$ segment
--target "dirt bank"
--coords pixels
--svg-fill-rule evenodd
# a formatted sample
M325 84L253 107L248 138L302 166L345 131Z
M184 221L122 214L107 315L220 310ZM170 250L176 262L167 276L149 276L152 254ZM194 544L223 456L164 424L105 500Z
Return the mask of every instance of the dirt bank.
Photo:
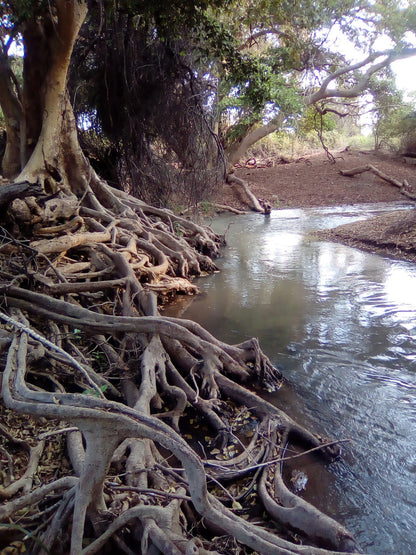
M257 197L270 203L273 208L288 208L316 206L328 206L397 201L408 202L410 206L416 204L401 193L399 189L368 171L352 177L341 176L340 171L371 164L384 173L400 181L407 180L410 185L416 188L416 166L405 162L403 158L384 153L356 151L334 153L336 163L330 163L324 153L304 157L295 162L284 164L276 164L272 167L265 167L263 160L258 164L264 167L238 167L235 172L237 176L246 180ZM412 212L407 211L378 217L364 223L352 224L321 233L320 236L397 258L416 261L416 217ZM228 204L236 208L247 209L242 199L238 198L229 185L225 185L216 199L220 204Z

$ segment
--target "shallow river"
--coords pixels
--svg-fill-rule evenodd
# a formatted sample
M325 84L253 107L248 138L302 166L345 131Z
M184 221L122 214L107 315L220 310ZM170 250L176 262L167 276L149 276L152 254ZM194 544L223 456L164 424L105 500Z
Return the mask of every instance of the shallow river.
M388 205L273 211L269 219L259 215L219 217L214 223L215 230L227 231L228 247L219 263L222 272L197 282L204 293L191 302L184 300L182 315L200 322L219 338L230 343L237 343L251 336L257 336L263 349L275 364L281 367L289 384L268 398L302 423L319 433L338 439L351 439L343 447L344 457L325 470L318 466L304 467L308 480L304 494L348 527L367 554L416 554L416 265L392 260L337 244L309 239L309 232L365 218L401 204Z

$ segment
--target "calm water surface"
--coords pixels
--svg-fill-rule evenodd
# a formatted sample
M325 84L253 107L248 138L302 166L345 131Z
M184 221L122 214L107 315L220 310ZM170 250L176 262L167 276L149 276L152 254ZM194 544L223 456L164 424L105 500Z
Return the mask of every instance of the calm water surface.
M200 322L219 338L231 343L238 343L248 337L257 336L264 350L274 363L282 367L289 384L269 399L305 425L332 438L351 438L344 448L344 458L327 469L307 468L309 496L349 528L367 554L416 554L416 265L392 260L337 244L312 240L308 232L366 218L373 214L404 206L386 205L274 211L268 219L258 215L221 217L213 223L216 230L227 231L228 247L219 263L222 273L197 281L204 294L191 302L186 300L175 308L184 316ZM323 492L321 485L323 471L331 486Z

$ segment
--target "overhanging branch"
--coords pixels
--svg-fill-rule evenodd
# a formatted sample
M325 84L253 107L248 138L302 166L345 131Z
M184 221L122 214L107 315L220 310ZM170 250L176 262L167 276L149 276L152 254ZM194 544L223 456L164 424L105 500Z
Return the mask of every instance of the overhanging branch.
M326 77L319 89L310 95L305 97L305 102L308 106L321 100L329 98L354 98L363 93L368 86L371 77L377 72L397 60L411 57L416 55L416 48L404 50L400 52L390 51L380 52L372 54L359 62L338 69ZM375 61L380 57L384 57L384 59L375 64L370 66L364 74L353 87L349 88L328 89L329 85L335 80L343 75L350 73L365 67Z

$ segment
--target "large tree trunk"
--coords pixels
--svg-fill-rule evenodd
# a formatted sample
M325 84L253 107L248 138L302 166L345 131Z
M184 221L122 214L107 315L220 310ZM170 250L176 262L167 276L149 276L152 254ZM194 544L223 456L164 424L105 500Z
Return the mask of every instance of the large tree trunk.
M37 17L24 22L22 33L24 45L23 72L24 77L22 91L9 66L9 59L6 53L0 56L0 102L5 117L7 138L5 153L2 162L2 172L5 177L15 178L19 174L26 164L38 142L45 116L49 113L46 102L52 107L54 100L49 93L63 85L65 92L67 67L63 68L62 63L68 64L69 60L65 61L64 42L61 41L63 26L68 27L75 24L73 31L77 32L76 23L71 23L71 18L60 17L60 23L56 23L51 10L41 21ZM63 16L67 11L72 9L71 2L59 4L56 6ZM61 65L62 79L56 79L56 64ZM59 127L59 116L55 122ZM72 52L72 45L67 45Z
M283 114L279 114L272 122L257 128L251 131L240 140L237 141L230 145L226 151L229 171L234 165L238 163L250 147L263 138L267 136L280 128L284 118Z
M75 176L79 178L78 166L81 165L85 171L87 167L78 143L74 118L71 106L67 96L67 75L73 47L80 28L87 14L87 4L83 1L74 1L60 0L55 3L57 12L57 22L54 22L52 38L49 39L50 65L46 74L43 86L38 93L44 96L36 102L40 108L43 103L42 124L40 134L33 152L18 178L18 181L33 181L39 178L51 192L56 192L57 184L69 193L68 188L71 178ZM76 190L80 186L75 180L71 184ZM36 135L36 121L31 133ZM42 56L38 59L42 63Z
M50 39L56 31L52 13L41 21L35 18L25 23L22 33L25 50L25 54L23 62L23 72L24 78L22 96L22 102L24 114L24 126L22 130L21 149L21 159L23 168L33 152L41 132L45 108L45 97L48 84L46 79L52 64L52 50L53 44Z

